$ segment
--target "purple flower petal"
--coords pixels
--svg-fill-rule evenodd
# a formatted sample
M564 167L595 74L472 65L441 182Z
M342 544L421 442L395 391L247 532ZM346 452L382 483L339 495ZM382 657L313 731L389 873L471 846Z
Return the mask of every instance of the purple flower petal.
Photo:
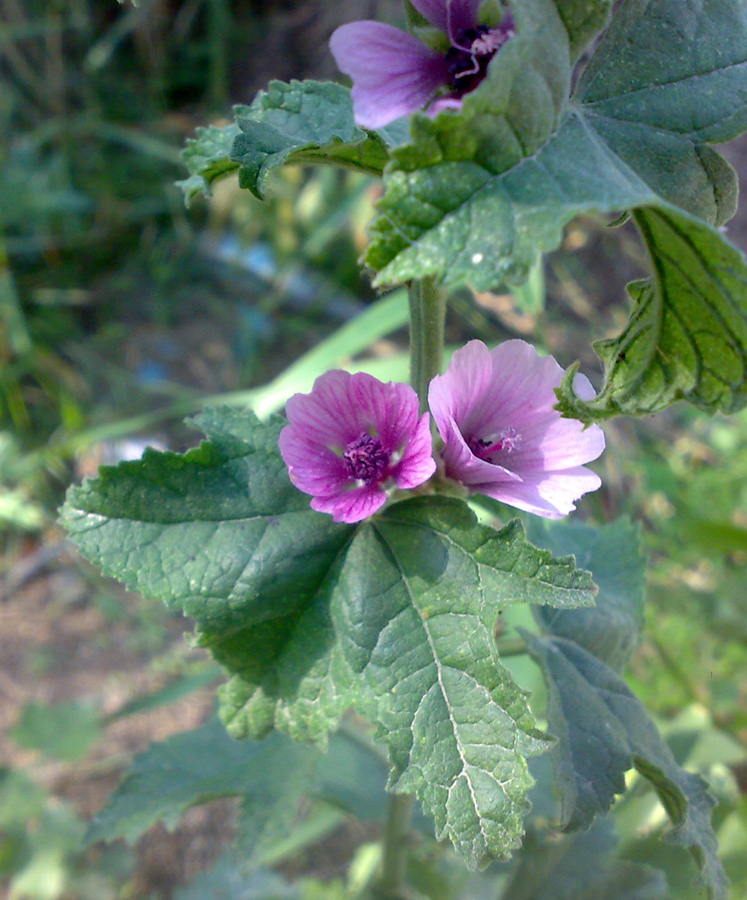
M412 0L414 7L433 25L448 35L452 45L455 39L462 31L475 27L481 0Z
M279 435L279 448L295 487L312 496L311 508L333 515L335 521L353 523L372 515L383 505L395 488L413 488L426 481L435 471L428 415L419 416L418 399L413 389L405 384L383 383L365 373L353 374L337 370L320 375L309 394L296 394L285 404L289 423Z
M430 415L425 413L418 422L413 433L393 474L397 487L401 489L408 489L416 487L426 481L435 473L436 463L432 455L432 441L430 427Z
M576 508L575 501L585 493L597 490L601 485L601 480L597 474L584 467L578 467L557 472L545 472L533 482L525 481L519 483L491 484L474 487L475 492L484 494L516 508L551 519L563 518Z
M340 70L353 79L352 96L355 120L361 126L372 129L381 127L400 117L417 111L431 99L435 91L448 81L448 72L443 54L429 48L411 35L390 25L372 21L362 21L343 25L331 35L330 48Z
M598 457L604 449L604 434L598 426L585 427L576 420L562 418L554 408L556 401L554 390L560 383L564 372L552 357L540 357L531 345L523 341L507 341L491 352L482 342L472 341L455 353L445 375L433 378L429 392L429 403L444 444L442 454L446 475L472 490L545 517L556 518L567 514L581 495L601 486L599 477L581 465ZM594 390L584 378L578 386L588 396Z

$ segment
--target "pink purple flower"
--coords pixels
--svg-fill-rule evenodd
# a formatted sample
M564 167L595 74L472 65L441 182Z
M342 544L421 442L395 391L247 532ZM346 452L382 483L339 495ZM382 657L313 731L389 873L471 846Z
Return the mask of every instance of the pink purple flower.
M520 340L506 341L490 352L483 342L474 340L455 353L445 374L432 379L428 400L444 445L441 455L446 476L464 485L469 491L489 496L512 506L548 518L561 518L575 508L574 502L585 493L601 487L600 477L582 465L599 457L605 446L603 431L596 424L585 428L579 421L562 417L554 407L557 401L553 388L559 387L564 371L553 357L540 357L532 345ZM581 399L592 399L595 393L587 378L578 374L573 385Z
M412 35L390 25L373 21L360 21L341 26L331 35L330 48L340 70L353 79L352 97L356 122L363 127L379 128L402 116L410 114L432 102L427 112L432 114L446 108L460 108L463 95L473 90L484 79L491 59L514 33L513 19L509 11L495 27L479 23L478 16L481 0L412 0L413 5L431 24L444 33L450 46L444 51L431 48Z
M354 523L373 515L386 501L393 488L410 489L424 483L435 471L428 414L420 415L417 395L410 386L400 383L383 383L365 373L352 374L334 369L317 378L310 394L294 394L285 406L289 424L280 432L279 447L293 483L302 491L312 495L311 508L332 514L336 522Z

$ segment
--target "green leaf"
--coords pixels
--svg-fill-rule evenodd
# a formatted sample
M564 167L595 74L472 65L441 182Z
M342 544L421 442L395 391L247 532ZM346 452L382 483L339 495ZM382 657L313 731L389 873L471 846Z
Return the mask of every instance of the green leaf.
M435 821L437 838L449 837L471 866L484 864L491 858L504 858L517 844L526 807L524 793L530 784L525 757L543 750L544 738L535 731L524 698L498 660L492 635L498 611L515 602L546 602L573 605L590 602L593 592L589 576L574 569L569 560L556 561L527 543L516 521L500 532L478 525L469 509L459 501L433 497L399 503L357 533L347 553L331 608L347 663L365 684L361 706L380 727L380 737L388 743L394 767L390 784L396 791L415 791Z
M197 420L213 441L183 455L149 452L141 461L103 470L99 478L71 491L62 516L82 551L107 572L195 617L200 640L236 676L223 693L224 718L231 721L233 733L257 736L279 727L295 738L323 744L346 707L355 705L377 723L394 762L393 789L417 792L442 837L449 836L473 866L507 854L519 843L529 784L526 757L543 749L547 740L536 731L524 697L498 659L492 633L500 610L519 601L570 607L592 603L595 590L589 574L530 545L517 522L497 532L480 524L462 501L433 496L401 502L355 528L337 525L308 509L308 498L292 488L276 446L281 420L260 425L254 417L222 410L208 412Z
M119 578L129 587L196 618L204 629L223 631L295 616L315 590L352 529L334 524L330 517L311 511L308 498L292 485L276 445L284 420L274 417L268 423L259 423L253 414L224 409L210 409L193 420L212 440L183 455L147 450L142 460L101 468L99 477L69 491L61 519L83 554L108 574Z
M637 124L645 128L689 136L699 143L713 143L731 140L747 128L747 105L745 101L747 10L742 0L701 0L695 3L678 0L630 0L620 8L601 44L584 73L578 91L578 96L594 115ZM665 48L675 39L677 44L676 52L667 52Z
M366 259L378 272L377 283L384 284L437 274L448 284L467 282L481 290L524 278L537 252L556 248L563 227L573 216L591 209L605 212L672 203L710 223L720 224L734 213L737 181L731 167L705 143L735 137L747 126L747 15L740 0L705 0L697 10L679 0L627 3L596 52L575 97L559 123L543 112L543 127L534 129L535 141L523 137L537 119L539 99L509 92L517 68L531 71L537 60L532 18L547 13L539 0L519 6L528 21L517 20L517 34L494 60L484 84L465 99L462 114L446 113L434 120L415 117L412 144L396 149L385 177L387 189L372 228L373 240ZM678 53L639 53L640 45L649 46L649 32L659 36L658 46L666 46L672 23L680 27ZM512 124L514 138L491 126L495 117ZM715 104L707 99L724 85L728 85ZM649 105L655 95L656 114ZM563 99L552 105L561 111Z
M248 874L243 870L240 862L230 854L224 854L209 870L198 875L189 885L176 891L173 900L243 900L298 900L301 896L300 888L291 884L279 875L266 869L259 869Z
M45 756L71 762L84 758L93 745L102 736L100 713L93 704L75 701L49 706L30 700L22 709L19 721L11 731L11 735L17 744L22 747L40 750Z
M287 726L297 738L324 742L348 702L343 692L330 685L329 704L323 705L315 691L317 672L325 669L325 607L311 603L321 591L338 554L354 530L310 509L309 499L292 485L276 444L284 421L276 417L261 425L253 414L211 408L193 421L213 440L183 455L147 450L142 460L100 470L98 478L70 490L60 518L83 554L108 574L121 579L129 587L196 618L200 644L210 649L218 661L253 686L276 694L282 688L310 713ZM261 728L250 732L260 738L272 724L264 718ZM289 662L285 667L279 659L284 652Z
M555 636L571 639L615 670L622 671L639 640L643 624L643 607L645 575L645 559L641 551L639 529L624 518L597 528L574 521L549 522L537 519L531 522L529 535L533 542L556 555L573 555L578 566L590 571L599 590L593 608L566 610L538 607L534 614L544 630Z
M624 773L633 766L650 781L660 798L673 825L670 839L687 848L697 863L711 899L723 900L727 893L725 873L717 855L717 841L711 822L711 812L715 802L708 794L702 778L680 768L642 705L618 675L580 646L565 638L528 636L531 653L543 668L549 688L548 727L560 738L552 751L561 798L561 818L566 828L575 829L587 827L596 815L609 809L615 796L625 789Z
M668 896L666 880L663 873L640 865L617 861L615 857L618 841L612 817L596 819L588 831L558 838L557 834L533 836L523 851L507 892L501 896L501 900L665 900Z
M564 226L578 213L638 210L637 220L651 252L654 282L632 287L637 308L622 338L599 345L608 370L609 387L585 415L589 420L622 413L639 414L662 408L682 397L707 410L733 411L747 402L743 385L747 354L744 325L747 308L747 265L715 228L734 214L737 180L729 164L705 142L735 138L747 125L747 12L741 0L705 0L696 6L676 0L625 3L594 55L571 104L542 105L536 97L513 95L512 84L517 70L530 72L536 60L531 22L542 4L531 0L520 7L530 24L517 22L517 36L494 58L487 80L465 99L462 113L446 112L435 119L414 116L411 143L393 150L366 257L381 285L434 275L449 286L468 283L480 291L525 280L539 254L558 247ZM652 47L665 47L674 32L678 39L678 53L652 52ZM573 415L569 380L564 390L564 411ZM686 272L676 272L678 254L685 253ZM628 362L627 344L635 342L635 351ZM558 122L549 113L554 109L563 114ZM582 8L568 5L568 16Z
M247 188L258 197L263 197L267 175L274 168L289 163L326 163L355 168L373 174L381 174L389 158L388 145L399 138L396 128L374 132L367 131L355 125L349 89L337 84L309 81L284 83L277 81L270 83L267 92L261 92L248 109L244 108L236 120L241 133L236 137L231 154L232 160L240 164L239 180L241 187Z
M612 0L567 0L556 0L558 11L569 35L572 59L576 60L590 41L600 32L609 19L612 7Z
M605 366L605 380L598 397L586 404L573 394L572 379L575 369L570 370L558 392L561 411L588 422L619 414L641 415L661 410L681 398L708 412L735 412L747 404L747 266L741 253L707 226L675 210L652 209L638 210L635 218L648 245L656 274L651 282L635 282L628 287L635 305L629 324L620 336L594 345Z
M184 193L188 204L197 194L210 195L212 182L240 168L238 163L230 158L234 140L240 132L238 125L234 122L226 126L213 126L197 128L197 138L187 140L186 146L182 153L182 159L190 174L188 178L176 183ZM251 107L247 106L235 106L233 115L238 118L247 114Z
M240 845L248 858L255 857L286 832L295 817L299 797L313 787L320 754L313 748L297 744L278 733L261 742L235 742L216 719L200 728L174 736L138 754L122 782L90 824L86 838L87 842L112 841L121 837L133 844L151 825L160 821L169 829L173 828L183 813L194 806L220 798L238 796L242 798L238 828Z

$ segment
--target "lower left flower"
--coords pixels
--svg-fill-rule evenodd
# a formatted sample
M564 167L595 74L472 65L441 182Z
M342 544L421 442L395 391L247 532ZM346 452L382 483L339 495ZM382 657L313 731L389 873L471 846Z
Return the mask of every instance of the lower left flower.
M428 412L419 416L419 400L413 388L403 383L384 383L365 373L351 374L341 370L331 370L317 378L310 394L294 394L285 406L289 424L280 432L279 447L294 485L312 497L311 508L331 514L336 522L355 523L372 515L382 507L394 489L411 489L427 481L435 472Z

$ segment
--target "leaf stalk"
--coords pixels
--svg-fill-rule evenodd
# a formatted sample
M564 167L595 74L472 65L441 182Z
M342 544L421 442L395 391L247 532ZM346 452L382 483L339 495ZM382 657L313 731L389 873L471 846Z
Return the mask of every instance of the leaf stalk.
M446 292L439 287L435 277L427 277L421 280L413 280L408 286L410 322L411 382L419 397L421 413L426 411L428 390L431 379L441 373L444 342L444 330L446 310Z

